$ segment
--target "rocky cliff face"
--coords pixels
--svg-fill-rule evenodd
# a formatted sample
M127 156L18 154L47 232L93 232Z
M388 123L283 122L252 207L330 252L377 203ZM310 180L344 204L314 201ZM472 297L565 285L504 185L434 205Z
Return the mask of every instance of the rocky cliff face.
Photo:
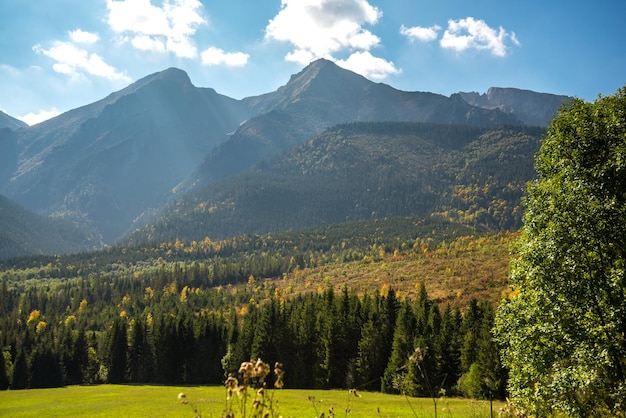
M504 112L514 115L526 125L546 127L550 121L556 114L561 105L571 99L571 97L511 88L502 88L492 87L486 93L482 94L474 92L463 92L459 93L464 100L469 104L487 109L499 109Z

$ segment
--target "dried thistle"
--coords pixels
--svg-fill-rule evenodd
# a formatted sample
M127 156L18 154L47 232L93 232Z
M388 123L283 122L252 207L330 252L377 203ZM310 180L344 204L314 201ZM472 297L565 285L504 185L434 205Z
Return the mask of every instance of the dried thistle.
M274 387L278 389L282 389L284 385L283 379L284 375L284 372L282 363L277 362L275 363L274 372L276 379L274 385Z

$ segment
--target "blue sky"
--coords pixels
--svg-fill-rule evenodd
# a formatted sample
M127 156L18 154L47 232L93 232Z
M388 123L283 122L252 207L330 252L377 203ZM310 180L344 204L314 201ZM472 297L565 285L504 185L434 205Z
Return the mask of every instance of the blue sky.
M313 59L323 57L371 79L407 91L427 91L448 95L460 91L485 92L490 86L513 87L580 97L587 100L612 93L626 84L626 3L622 0L571 1L499 0L187 0L0 0L0 110L31 124L100 99L149 74L174 66L185 70L197 87L212 87L220 93L237 99L273 91Z

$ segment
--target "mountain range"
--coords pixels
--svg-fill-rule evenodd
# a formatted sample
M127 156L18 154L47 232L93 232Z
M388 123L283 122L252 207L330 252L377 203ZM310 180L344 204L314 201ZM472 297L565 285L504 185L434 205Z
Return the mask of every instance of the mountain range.
M30 211L46 216L70 221L90 239L80 245L86 249L116 242L134 232L132 240L170 238L169 232L186 230L194 226L167 229L173 219L196 219L196 225L214 225L196 230L219 235L264 231L415 212L415 204L430 211L446 212L441 196L454 192L456 177L475 174L457 169L463 164L481 171L490 164L488 146L505 153L500 162L515 156L524 156L519 164L492 167L491 177L499 170L512 170L517 173L511 184L522 184L533 176L529 166L541 136L541 128L545 126L567 97L508 88L491 88L486 94L460 93L447 96L424 92L406 92L369 80L323 59L309 65L274 92L238 100L223 96L212 89L195 87L184 71L172 68L146 77L105 98L30 127L5 114L0 114L0 193ZM255 211L252 207L245 213L229 211L233 204L264 206L264 227L254 226ZM302 205L293 214L281 202L309 193L309 198L292 200ZM385 191L367 201L366 190L374 186ZM403 201L403 210L391 209L390 201ZM325 216L323 207L335 207L332 216ZM428 196L438 196L430 206L423 201ZM485 220L484 224L493 228L500 222ZM319 205L311 204L311 197L319 197ZM387 202L387 210L372 202ZM369 166L371 177L364 178L363 173ZM285 190L274 181L289 185ZM198 208L192 217L189 207Z

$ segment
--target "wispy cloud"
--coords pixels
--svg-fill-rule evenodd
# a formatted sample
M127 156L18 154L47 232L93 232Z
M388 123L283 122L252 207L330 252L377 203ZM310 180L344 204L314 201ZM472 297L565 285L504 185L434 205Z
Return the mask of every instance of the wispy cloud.
M129 36L131 44L138 49L162 53L169 52L181 58L195 58L198 54L193 38L199 26L207 23L201 12L203 6L199 0L166 0L161 7L153 5L150 0L107 0L108 17L107 22L113 31L124 36Z
M365 75L375 66L381 70L374 73L381 77L398 72L393 63L373 56L369 51L380 45L380 38L364 26L377 24L382 16L382 11L372 5L366 0L282 0L280 12L270 21L265 30L265 39L291 43L294 49L286 55L285 60L306 64L317 58L324 58L336 61L346 66L350 64L352 70ZM346 60L336 60L335 55L346 52L351 54Z
M228 66L237 67L246 66L250 55L240 52L226 52L221 49L213 47L210 47L201 53L201 60L204 65L218 65L223 64Z
M98 42L100 38L98 34L85 31L80 29L76 29L78 30L70 31L68 34L71 40L76 43L85 44L89 45Z
M393 64L381 58L375 57L368 51L360 51L352 54L345 60L341 60L335 61L339 66L358 73L368 78L378 80L383 79L392 74L399 74L401 71L396 68Z
M130 78L118 71L112 66L108 64L97 53L91 53L86 50L81 48L70 42L56 41L47 49L38 44L32 47L35 52L49 57L56 61L53 65L53 70L59 73L67 75L75 79L81 79L87 74L107 79L113 81L119 80L126 81L130 81Z
M405 27L403 24L400 29L400 33L408 38L412 41L430 42L436 40L438 37L439 32L442 28L438 25L436 25L429 27L422 27L418 26L412 27Z
M444 33L440 42L441 47L454 50L460 52L471 49L482 50L486 50L497 56L505 56L509 48L508 40L514 45L519 46L520 44L514 32L508 32L503 28L495 29L490 27L482 20L477 20L471 17L458 20L448 20L448 27Z

